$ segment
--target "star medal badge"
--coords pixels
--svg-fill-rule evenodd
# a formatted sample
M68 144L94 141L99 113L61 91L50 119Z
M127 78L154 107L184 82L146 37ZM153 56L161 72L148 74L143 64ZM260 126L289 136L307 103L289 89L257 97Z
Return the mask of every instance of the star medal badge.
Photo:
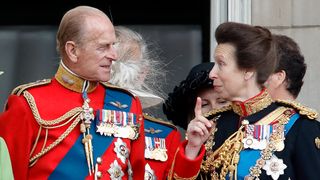
M128 148L127 147L126 143L121 140L121 138L117 138L117 142L115 142L114 152L115 151L117 155L117 156L121 161L124 165L126 161L126 160L129 156L130 152Z
M146 180L156 180L157 179L155 175L155 173L153 169L151 169L150 165L147 163L145 167L145 171L144 178Z
M288 167L283 163L283 160L278 158L274 155L270 158L272 159L267 160L263 168L266 172L267 175L271 176L273 180L277 180L278 179L280 175L284 174L284 170Z

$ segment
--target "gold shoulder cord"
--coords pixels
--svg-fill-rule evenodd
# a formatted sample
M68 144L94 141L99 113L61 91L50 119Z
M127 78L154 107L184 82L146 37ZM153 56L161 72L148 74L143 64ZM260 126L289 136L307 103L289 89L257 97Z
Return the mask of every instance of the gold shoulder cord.
M239 154L243 146L241 142L243 138L243 131L244 125L242 125L239 129L238 131L233 134L215 151L209 155L208 155L206 160L202 162L201 169L206 174L210 172L211 174L212 179L225 179L226 176L229 171L230 173L230 179L232 179L233 175L233 171L235 175L236 173L237 175L236 169L237 171L237 165L240 159ZM220 175L215 171L215 170L221 166L221 170Z
M230 171L232 168L236 171L236 166L239 160L239 156L237 152L240 152L241 148L241 140L240 140L243 135L242 131L243 127L242 125L238 131L233 134L225 141L223 145L219 147L216 151L212 152L212 148L215 144L214 140L214 136L218 129L217 128L213 129L210 136L205 144L206 152L206 160L203 160L201 167L201 171L205 173L200 175L202 179L207 179L206 175L210 172L211 179L224 179L228 171L228 166L225 165L231 163L235 164L231 167L230 165ZM207 119L212 119L212 121L217 122L220 117L219 113L221 113L232 109L231 105L220 108L212 110L204 115ZM222 166L220 175L214 170ZM223 166L223 162L228 162L226 163Z
M221 115L219 113L225 112L226 111L231 110L231 106L225 106L219 109L214 109L204 114L203 116L209 120L215 122L213 123L217 123L217 122ZM215 144L214 139L215 136L214 136L218 129L215 126L215 128L211 130L211 134L205 144L206 154L208 155L212 153L212 148Z
M207 155L211 154L212 152L212 148L215 144L214 140L215 134L217 131L218 130L216 126L213 130L212 128L210 134L211 132L211 134L205 144L206 154ZM214 121L212 122L217 123L217 121L220 117L220 115L217 116L210 120L210 121Z
M33 97L28 91L24 91L23 94L27 101L36 120L40 127L39 128L38 132L37 137L33 146L30 154L29 167L33 166L37 161L38 159L51 150L64 140L70 133L80 121L79 113L80 114L82 110L82 108L81 107L77 107L69 111L62 116L56 119L52 120L45 120L41 119L40 115ZM61 134L61 136L52 143L46 147L46 143L48 136L48 130L51 129L58 128L64 126L73 120L74 119L75 119L65 132ZM46 132L45 135L44 143L40 152L33 156L32 155L38 142L42 128L44 128Z

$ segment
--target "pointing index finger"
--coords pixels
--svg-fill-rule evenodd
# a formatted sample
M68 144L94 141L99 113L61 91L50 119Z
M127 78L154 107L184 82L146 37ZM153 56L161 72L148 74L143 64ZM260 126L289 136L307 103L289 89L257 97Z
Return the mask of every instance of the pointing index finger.
M201 106L202 102L202 101L200 97L197 97L196 101L195 110L194 108L195 115L196 117L201 116L202 116L202 108L201 110L202 104Z

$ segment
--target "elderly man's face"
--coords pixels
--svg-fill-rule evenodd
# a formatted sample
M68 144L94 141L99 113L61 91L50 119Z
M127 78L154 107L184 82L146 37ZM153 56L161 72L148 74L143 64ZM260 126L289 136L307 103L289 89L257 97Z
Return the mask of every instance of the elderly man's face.
M110 80L110 73L112 61L116 60L117 54L113 46L116 41L115 33L114 28L110 21L106 21L106 19L102 18L97 18L99 19L94 19L86 22L86 26L83 43L77 48L78 52L77 57L78 57L77 66L77 72L74 72L85 79L95 81L102 81L104 82Z

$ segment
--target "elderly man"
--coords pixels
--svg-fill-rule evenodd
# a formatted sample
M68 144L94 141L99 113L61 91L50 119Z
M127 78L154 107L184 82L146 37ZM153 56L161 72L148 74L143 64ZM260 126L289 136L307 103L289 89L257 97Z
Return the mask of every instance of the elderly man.
M8 100L5 111L0 115L0 135L7 144L12 164L15 179L94 179L98 178L107 179L143 179L145 169L140 167L145 163L144 152L145 144L143 116L139 99L128 91L105 83L109 80L112 61L116 60L117 56L114 46L116 39L113 25L107 16L98 9L86 6L80 6L68 11L62 18L57 34L57 48L61 56L60 65L54 78L47 80L43 80L19 86L13 90ZM190 139L177 155L177 161L176 165L194 163L195 158L201 162L201 156L204 152L202 142L196 144L198 138L202 134L192 133Z

